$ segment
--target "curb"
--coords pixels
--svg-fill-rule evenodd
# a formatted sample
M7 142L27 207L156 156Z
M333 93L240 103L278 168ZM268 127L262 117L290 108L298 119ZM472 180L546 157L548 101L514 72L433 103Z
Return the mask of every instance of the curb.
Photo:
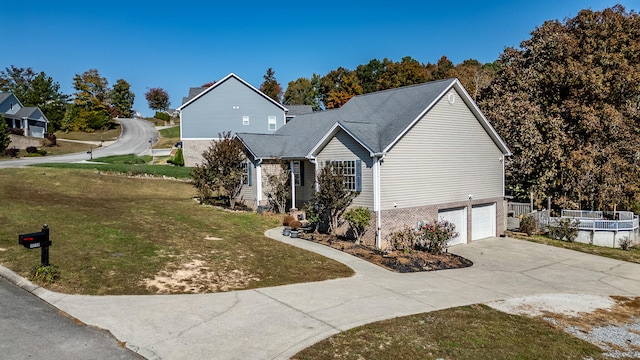
M39 298L42 299L35 291L42 288L39 286L34 284L11 270L0 265L0 277L3 277L17 286L35 295Z

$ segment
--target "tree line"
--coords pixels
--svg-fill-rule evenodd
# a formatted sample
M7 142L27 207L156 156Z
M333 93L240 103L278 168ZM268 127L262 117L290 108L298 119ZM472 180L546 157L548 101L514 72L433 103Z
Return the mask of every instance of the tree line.
M60 85L44 72L37 73L31 68L20 68L13 65L0 72L0 92L13 92L23 105L27 107L39 107L45 115L49 121L49 131L85 131L90 132L111 127L113 123L112 119L118 117L133 117L133 104L136 96L131 90L130 84L124 79L118 79L111 87L105 77L101 76L98 70L91 69L80 74L76 74L73 79L73 87L76 91L71 95L67 95L60 91ZM170 106L169 95L162 88L152 88L145 95L151 109L164 110Z
M640 15L619 5L600 11L582 10L573 18L547 21L531 32L531 38L523 41L518 48L506 48L495 63L482 64L472 58L454 66L444 55L436 64L423 64L408 56L398 62L374 59L352 71L341 67L322 76L316 74L290 82L285 92L269 92L269 96L288 105L311 105L316 110L338 108L355 95L447 78L457 77L514 154L505 161L506 194L525 202L532 193L539 206L550 196L555 208L615 210L626 209L640 212L640 55ZM276 83L273 71L269 69L264 83ZM271 84L266 90L278 89Z

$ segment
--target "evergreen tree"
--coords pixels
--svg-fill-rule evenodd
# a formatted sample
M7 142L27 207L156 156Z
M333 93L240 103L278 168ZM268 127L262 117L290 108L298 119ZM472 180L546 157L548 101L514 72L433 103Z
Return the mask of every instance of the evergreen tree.
M275 101L281 104L282 92L282 87L277 81L275 77L275 73L272 68L268 68L266 74L263 76L264 80L259 89L263 93Z

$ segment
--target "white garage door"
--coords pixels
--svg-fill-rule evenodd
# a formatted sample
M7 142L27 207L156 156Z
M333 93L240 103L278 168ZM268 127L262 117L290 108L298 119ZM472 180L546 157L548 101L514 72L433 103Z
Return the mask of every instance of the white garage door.
M455 226L455 231L459 233L458 237L451 239L448 244L451 245L466 243L467 239L467 208L460 208L458 209L453 209L443 210L438 212L438 220L442 219L454 224Z
M495 204L473 206L472 211L472 220L471 224L472 230L472 241L496 236L496 205Z

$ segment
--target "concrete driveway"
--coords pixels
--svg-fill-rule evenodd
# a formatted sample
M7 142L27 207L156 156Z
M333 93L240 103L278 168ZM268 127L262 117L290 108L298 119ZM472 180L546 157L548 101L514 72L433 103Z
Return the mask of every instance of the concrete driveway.
M85 323L109 330L131 349L150 359L210 359L286 359L304 348L333 334L363 324L394 317L458 306L537 294L570 293L640 296L640 265L628 263L509 238L493 238L453 247L449 250L471 260L475 263L471 268L399 275L333 249L302 240L282 237L278 228L266 232L269 237L320 253L349 265L357 274L350 278L319 282L214 294L153 296L87 296L58 294L39 288L32 291L38 296Z

